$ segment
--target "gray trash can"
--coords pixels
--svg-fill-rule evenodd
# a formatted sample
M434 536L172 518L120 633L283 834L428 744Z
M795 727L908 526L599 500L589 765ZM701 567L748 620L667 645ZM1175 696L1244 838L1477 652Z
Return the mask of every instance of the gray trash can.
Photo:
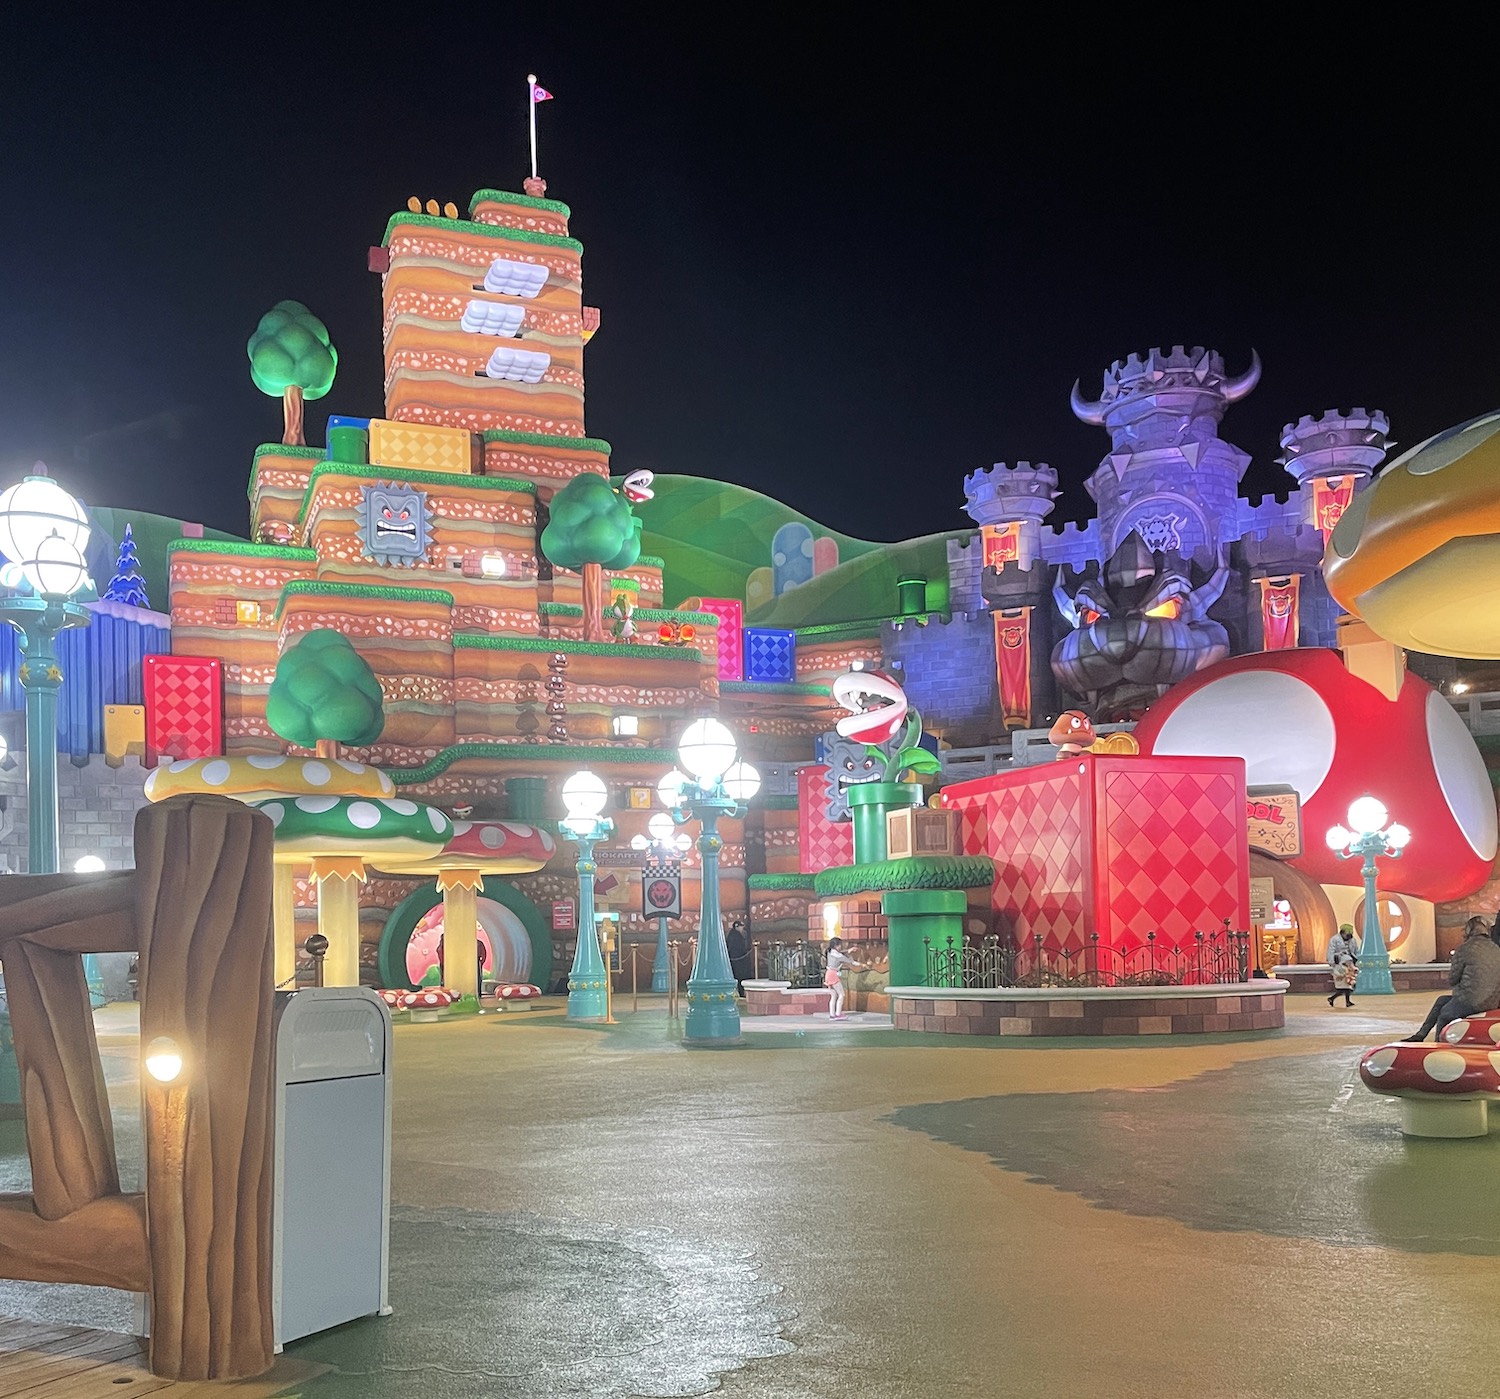
M388 1291L392 1036L390 1014L382 1001L369 989L341 987L277 993L273 1299L276 1347L363 1316L389 1314Z

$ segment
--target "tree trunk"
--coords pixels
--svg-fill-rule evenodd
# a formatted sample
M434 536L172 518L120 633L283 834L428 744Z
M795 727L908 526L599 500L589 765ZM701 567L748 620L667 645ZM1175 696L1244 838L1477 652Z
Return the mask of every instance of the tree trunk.
M304 424L304 408L303 389L298 385L292 384L286 389L283 396L285 429L282 441L287 445L305 445Z
M605 637L603 618L603 590L602 567L599 563L587 563L583 566L582 574L583 637L584 641L603 641Z

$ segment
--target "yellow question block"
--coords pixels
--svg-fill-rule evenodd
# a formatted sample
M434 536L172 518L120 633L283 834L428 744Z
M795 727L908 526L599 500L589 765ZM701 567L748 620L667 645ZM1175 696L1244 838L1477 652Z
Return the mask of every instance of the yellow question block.
M128 754L144 758L146 749L145 738L145 710L143 705L105 705L104 712L105 755L107 766L120 767Z
M390 468L468 474L472 473L471 433L464 429L373 419L369 423L369 465Z

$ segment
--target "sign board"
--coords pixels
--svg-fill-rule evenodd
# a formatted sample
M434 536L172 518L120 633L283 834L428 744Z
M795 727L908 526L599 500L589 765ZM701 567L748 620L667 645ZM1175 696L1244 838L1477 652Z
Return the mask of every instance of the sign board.
M1262 925L1271 921L1274 901L1274 880L1268 877L1252 877L1249 881L1250 890L1249 909L1250 922L1255 925Z
M659 865L648 865L641 873L641 914L647 918L682 918L682 866L674 861Z
M1283 860L1300 856L1303 849L1300 801L1296 790L1289 786L1255 786L1247 789L1246 813L1248 842L1252 849Z
M595 850L594 860L598 868L639 868L642 858L641 852L627 848L608 847Z
M575 903L571 898L552 902L552 931L572 931L576 926Z

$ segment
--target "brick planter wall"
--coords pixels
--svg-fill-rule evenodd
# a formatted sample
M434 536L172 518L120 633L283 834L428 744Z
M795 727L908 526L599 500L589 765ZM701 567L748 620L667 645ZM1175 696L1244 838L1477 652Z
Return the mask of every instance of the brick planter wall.
M1017 988L977 991L905 987L889 988L893 1021L896 1029L963 1035L1084 1037L1189 1034L1275 1030L1283 1027L1286 982L1273 981L1250 985L1143 988L1064 988L1039 990Z
M1394 965L1391 968L1392 983L1396 992L1430 991L1436 993L1446 993L1450 988L1448 963ZM1330 969L1323 965L1304 965L1279 966L1272 969L1274 976L1289 982L1289 994L1319 994L1326 997L1332 991ZM1355 995L1361 990L1356 984Z
M810 1015L827 1011L829 1002L828 989L819 987L791 990L785 982L766 982L746 981L745 986L746 1016Z

